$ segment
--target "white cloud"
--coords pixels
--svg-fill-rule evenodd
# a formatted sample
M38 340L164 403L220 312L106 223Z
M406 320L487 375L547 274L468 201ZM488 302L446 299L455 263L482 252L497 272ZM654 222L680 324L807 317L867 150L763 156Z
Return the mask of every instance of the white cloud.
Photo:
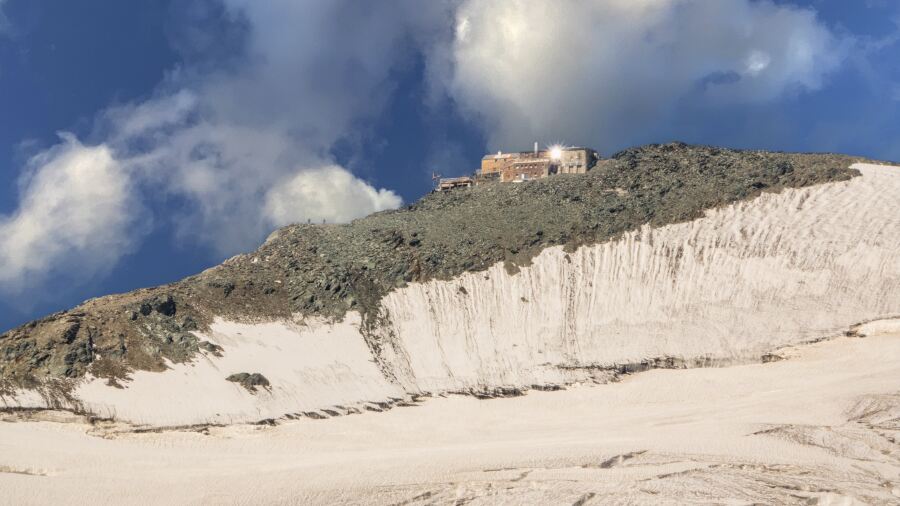
M268 218L276 227L306 219L316 223L323 221L332 222L345 222L374 212L398 207L402 202L399 196L388 190L378 190L355 177L348 171L338 166L330 166L310 170L302 171L283 183L274 187L267 195L265 209Z
M104 112L104 119L112 125L117 139L124 140L139 138L151 135L164 138L167 133L166 129L182 125L196 108L198 104L198 98L196 94L187 89L182 89L177 92L138 104L111 109Z
M128 251L132 245L134 222L141 208L131 203L132 190L128 176L106 145L84 146L69 134L63 134L63 143L31 159L21 183L20 205L14 214L0 217L0 288L7 292L19 292L39 285L51 276L84 279L104 272L111 268L122 253ZM72 268L76 272L62 272L63 265Z
M346 221L401 202L396 196L370 186L346 171L335 172L331 149L336 142L381 112L393 89L392 71L406 64L410 41L423 41L442 16L448 18L443 5L404 0L387 9L381 4L341 0L322 2L224 0L230 17L243 20L248 28L245 51L248 56L242 64L207 73L183 71L164 85L173 91L148 102L110 112L107 116L114 139L112 144L128 152L128 166L166 192L186 199L190 206L173 217L182 236L210 244L223 256L253 247L271 231L272 223L313 220ZM279 199L271 195L297 195L311 202L280 206L276 219L264 207ZM326 176L324 185L309 185L301 192L296 185ZM379 198L358 200L364 187ZM279 191L281 184L291 184L291 190ZM341 185L333 179L341 173Z
M811 11L765 1L735 0L513 0L505 1L465 0L456 14L457 31L451 49L437 56L445 58L440 76L448 92L469 114L483 118L492 147L518 148L535 140L618 145L663 122L678 102L689 99L717 105L767 102L794 91L821 87L824 76L838 66L842 58L841 44Z

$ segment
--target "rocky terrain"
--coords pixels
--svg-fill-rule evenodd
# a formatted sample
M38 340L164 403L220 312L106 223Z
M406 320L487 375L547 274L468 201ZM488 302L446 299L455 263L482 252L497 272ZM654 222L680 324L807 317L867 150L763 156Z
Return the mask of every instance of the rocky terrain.
M857 160L843 155L778 153L730 150L673 143L628 149L602 161L589 174L557 176L524 184L489 185L445 193L434 193L402 209L380 213L343 225L292 225L277 231L255 252L235 257L218 266L174 284L90 300L71 310L54 314L0 335L0 393L42 385L45 395L66 397L71 381L89 374L116 386L133 371L164 371L167 363L185 363L201 352L218 354L220 346L196 337L218 317L247 322L302 316L341 320L349 310L361 314L361 330L373 352L378 352L377 332L383 317L381 306L384 296L411 283L451 279L463 273L483 271L501 261L512 274L548 247L562 245L568 250L613 239L647 224L655 227L697 219L707 210L756 197L762 193L847 180L859 174L848 166ZM254 371L245 371L237 382L243 385Z

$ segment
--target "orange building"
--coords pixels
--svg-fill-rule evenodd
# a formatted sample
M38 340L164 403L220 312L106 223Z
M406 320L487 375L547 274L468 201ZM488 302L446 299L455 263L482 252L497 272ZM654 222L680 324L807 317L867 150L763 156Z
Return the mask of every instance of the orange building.
M486 155L482 159L480 168L473 177L447 178L434 177L437 183L436 190L443 191L496 182L521 182L543 178L556 174L581 174L587 172L599 159L599 154L594 150L589 148L554 146L544 150L537 150L537 143L534 150L527 152L499 153Z
M554 146L546 150L536 150L528 152L490 154L483 157L480 170L478 175L482 179L498 179L502 182L515 182L542 178L555 174L578 174L587 172L599 158L598 153L592 149L584 148Z

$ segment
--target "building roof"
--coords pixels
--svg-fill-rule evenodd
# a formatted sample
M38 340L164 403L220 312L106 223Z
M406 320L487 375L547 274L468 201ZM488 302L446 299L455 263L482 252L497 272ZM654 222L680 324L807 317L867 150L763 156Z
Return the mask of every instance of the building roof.
M514 157L535 157L535 151L520 151L518 152L500 152L487 154L483 156L482 160L499 159L506 159ZM585 147L569 146L560 148L564 151L579 151L583 150L588 151L595 151L594 149ZM538 150L538 154L549 151L546 149Z

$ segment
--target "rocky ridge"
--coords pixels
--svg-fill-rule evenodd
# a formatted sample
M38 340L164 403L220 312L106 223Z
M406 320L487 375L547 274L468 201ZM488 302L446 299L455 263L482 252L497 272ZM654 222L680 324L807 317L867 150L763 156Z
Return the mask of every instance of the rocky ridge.
M607 241L643 225L659 226L696 219L706 210L755 197L761 193L850 179L857 173L848 167L859 159L832 154L793 154L731 150L674 143L633 148L620 152L583 175L563 175L524 184L486 185L471 189L432 194L405 208L376 214L344 225L291 225L273 233L257 251L230 259L221 265L177 283L89 300L76 308L49 316L0 335L0 395L17 387L31 388L52 383L64 394L68 381L90 374L115 385L133 370L165 371L167 362L188 362L200 349L217 354L217 345L198 339L193 332L206 329L216 316L254 321L278 318L318 316L339 321L349 310L361 313L364 334L377 328L381 320L380 301L386 294L409 283L452 278L465 272L480 271L502 261L512 273L548 246L563 245L570 248Z

